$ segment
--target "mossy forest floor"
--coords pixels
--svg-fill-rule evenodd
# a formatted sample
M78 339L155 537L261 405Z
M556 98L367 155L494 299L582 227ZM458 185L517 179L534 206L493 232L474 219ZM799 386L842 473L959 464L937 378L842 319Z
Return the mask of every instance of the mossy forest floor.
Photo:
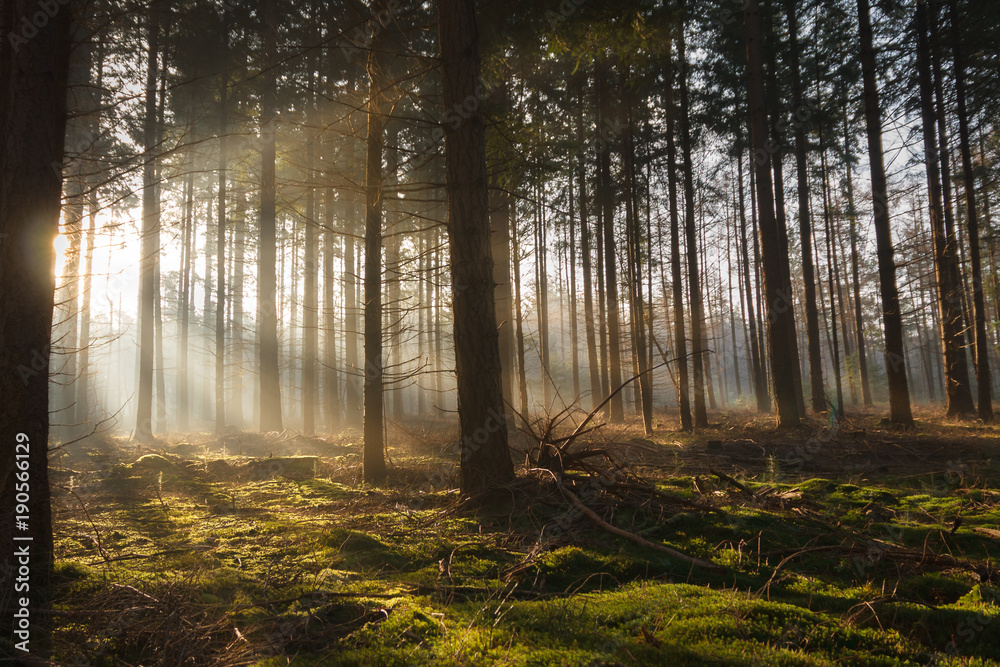
M360 435L328 440L285 434L188 435L145 447L104 436L68 445L55 457L54 494L58 589L53 656L61 664L136 665L717 665L993 665L1000 658L1000 428L943 422L936 413L921 414L915 429L895 430L869 415L838 423L814 422L781 434L746 413L712 414L713 427L693 435L671 431L666 420L646 439L636 425L603 427L570 449L599 448L611 454L585 459L599 475L568 471L561 483L604 521L633 535L718 566L709 570L606 531L573 505L550 474L520 466L517 482L486 497L463 501L458 492L454 426L430 425L390 431L390 479L380 487L362 483ZM530 439L521 435L514 445L526 450Z

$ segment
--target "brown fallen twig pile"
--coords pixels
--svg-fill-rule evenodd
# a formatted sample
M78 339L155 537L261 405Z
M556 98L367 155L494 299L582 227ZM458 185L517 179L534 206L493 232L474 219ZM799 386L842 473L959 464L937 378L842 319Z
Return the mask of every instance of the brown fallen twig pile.
M712 572L721 572L724 568L709 561L687 555L670 547L650 541L634 533L614 525L603 517L592 506L596 500L612 513L618 508L627 507L664 516L686 511L719 512L714 506L664 492L628 471L625 466L616 462L607 450L585 448L569 451L582 435L596 431L600 426L588 426L613 396L639 376L635 376L621 385L589 413L586 417L568 436L556 436L556 430L572 413L572 408L566 408L551 418L531 422L515 409L511 408L524 425L521 431L537 444L525 453L528 472L551 478L560 495L593 524L605 531L647 549L654 550L697 568ZM540 544L531 550L525 560L507 574L523 571L542 550ZM586 490L584 494L574 493L567 484ZM592 459L603 458L608 467L600 467Z

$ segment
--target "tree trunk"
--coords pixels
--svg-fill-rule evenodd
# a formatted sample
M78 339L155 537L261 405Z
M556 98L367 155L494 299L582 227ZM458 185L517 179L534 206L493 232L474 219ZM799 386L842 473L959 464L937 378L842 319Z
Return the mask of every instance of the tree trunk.
M864 407L871 407L873 403L868 373L867 354L861 299L859 258L857 244L858 239L857 224L857 211L855 206L852 171L853 156L851 155L847 121L845 116L845 162L847 174L847 181L848 215L850 226L851 266L854 307L855 328L858 352L858 364L862 393L862 399Z
M790 269L785 202L783 167L784 149L787 142L782 133L783 124L778 111L782 105L777 79L778 66L776 56L776 48L768 48L767 53L765 94L768 108L771 112L769 125L774 151L771 164L773 175L775 216L778 230L782 289L788 296L788 302L792 303L792 283ZM803 418L806 414L806 407L803 393L801 364L799 356L796 321L794 310L790 310L784 321L788 330L787 335L791 344L788 350L789 362L792 367L794 386L794 391L798 414ZM765 39L770 43L776 42L774 27L774 13L771 0L767 0L765 7Z
M837 293L839 289L839 279L835 279L835 262L833 248L833 228L827 165L825 150L822 137L822 130L820 130L821 171L822 183L823 207L826 236L828 286L830 295L830 318L832 341L832 371L835 383L836 399L836 405L832 406L832 411L839 418L843 417L843 393L839 339L837 327Z
M316 216L315 159L315 146L319 138L309 141L306 152L306 198L304 274L303 335L303 432L307 435L314 435L316 428L317 386L318 336L319 297L318 288L318 245ZM315 105L313 101L308 107L315 110Z
M72 439L74 431L77 372L77 351L83 341L78 339L80 262L84 205L84 187L81 162L79 158L69 161L73 172L66 178L64 216L65 222L61 234L70 241L64 253L64 266L60 284L57 289L59 295L55 330L60 340L56 354L63 358L59 373L61 388L53 414L52 432L55 439L64 442ZM73 76L71 68L70 85L85 85L85 81ZM82 113L82 109L74 108L69 113Z
M859 16L861 55L868 145L873 198L874 215L885 343L885 362L889 389L890 419L894 424L911 424L912 418L905 363L901 311L896 280L896 271L887 196L887 186L882 145L882 121L875 75L876 65L868 0L857 0Z
M87 238L87 248L83 276L84 282L81 306L80 336L79 378L76 397L76 422L82 424L90 420L90 369L89 365L91 318L93 258L95 245L96 221L98 206L99 175L94 168L87 173L89 220ZM99 36L94 71L90 78L93 82L93 89L90 93L90 115L89 136L91 154L101 132L100 119L98 111L103 101L103 70L106 51L106 44L104 36ZM190 229L186 227L187 241L190 242ZM190 285L189 275L186 284Z
M355 236L357 229L356 221L360 218L359 205L356 195L352 192L348 192L349 202L346 206L349 210L345 221L344 250L344 283L343 287L345 303L345 361L347 368L345 380L345 425L350 428L361 427L362 404L359 389L359 382L363 381L363 374L359 366L358 343L358 324L357 281L359 276ZM349 151L351 168L358 168L356 150ZM355 148L355 142L348 138L349 147Z
M700 268L701 274L701 283L704 287L700 290L703 296L703 312L702 355L704 370L705 385L708 399L708 407L714 410L718 408L715 392L715 383L712 370L713 366L712 361L713 351L710 346L710 341L715 341L715 329L713 317L710 280L707 266L703 263ZM706 208L703 195L699 203L699 220L698 225L701 231L700 238L700 251L705 252L707 248L706 224L704 218Z
M957 113L959 124L959 135L968 229L971 266L972 270L977 371L978 416L985 423L990 423L993 414L992 403L992 382L989 359L989 340L987 336L986 323L987 318L983 286L978 214L975 194L976 188L971 154L966 93L966 78L961 36L962 27L957 7L957 0L950 0L949 5L953 38L954 75L957 98ZM994 274L998 267L993 263Z
M136 437L149 440L152 436L152 411L154 356L154 322L155 274L159 256L159 208L156 200L157 190L155 181L156 159L153 152L156 148L156 127L157 123L156 88L158 72L159 26L159 6L154 1L147 22L147 35L148 49L145 94L145 116L143 125L144 151L140 277L139 350L140 360L137 392Z
M754 152L751 144L749 179L751 222L751 232L750 239L753 251L753 288L755 297L753 314L755 318L758 340L757 344L760 355L760 363L763 385L768 391L770 384L770 368L765 353L767 348L766 337L766 328L762 311L764 303L761 272L762 264L758 223L758 210L755 169L753 165L754 161ZM765 411L771 411L770 398L768 403L765 407ZM752 132L749 126L749 113L748 115L748 136L752 136Z
M300 230L301 226L295 216L289 216L290 233L281 240L281 251L282 257L280 269L281 278L278 292L280 296L279 317L279 332L284 332L283 338L287 343L287 353L288 365L285 384L288 388L289 403L287 417L289 421L297 422L301 430L303 408L301 374L302 364L300 338L302 330L302 319L298 313L301 302L299 295L300 275ZM289 277L286 279L286 262L290 265L288 273ZM283 317L286 309L290 311L287 318ZM290 289L285 288L290 282Z
M614 235L614 190L611 182L609 137L600 136L598 163L599 179L598 196L602 213L604 248L605 285L608 334L608 358L610 391L616 391L622 384L620 329L617 276ZM598 65L597 76L598 105L599 111L598 132L603 136L603 125L611 122L611 101L608 86L608 66L603 63ZM619 423L624 421L624 410L622 392L618 392L612 397L608 407L608 416L611 422Z
M594 250L597 258L597 265L596 269L597 279L598 311L597 315L598 329L599 352L602 400L610 394L610 382L608 358L606 303L604 260L604 236L603 229L604 209L599 198L599 194L602 190L599 162L599 155L601 150L607 150L602 142L603 138L598 129L596 149L598 156L595 167L595 186L594 184L596 215L596 232L594 236L595 246ZM609 417L611 408L610 401L605 406L605 418Z
M180 325L178 393L178 426L183 431L190 429L190 382L189 345L194 241L193 218L194 198L194 173L192 168L188 175L185 186L185 203L183 225L181 283L178 318Z
M0 433L7 453L0 461L0 498L6 519L0 525L0 544L5 545L0 561L0 614L5 624L0 649L5 656L21 655L14 645L24 642L23 648L42 660L48 657L51 622L44 612L49 606L53 556L52 522L48 473L49 401L49 356L55 292L55 254L53 245L59 229L61 178L66 117L67 72L70 49L70 7L60 6L55 16L38 26L37 34L15 50L6 30L0 46L0 265ZM29 22L38 9L38 4L24 0L5 2L2 12L9 26ZM30 633L10 629L21 597L29 597ZM15 575L28 559L31 593L13 596ZM29 498L26 509L17 508L18 484L27 485ZM27 525L14 523L23 519Z
M935 117L939 142L938 149L942 190L942 206L947 240L954 249L955 259L952 280L959 295L958 303L959 317L956 328L962 335L961 359L966 359L966 352L971 350L974 370L978 364L975 352L974 325L969 322L969 292L966 273L963 269L965 263L963 230L956 223L952 192L952 177L951 156L946 119L946 110L943 89L940 40L937 27L938 11L936 5L930 8L929 25L930 52L934 96L936 107ZM968 330L970 347L965 347L965 334ZM971 397L971 381L969 387Z
M841 266L846 256L842 242L843 236L839 220L835 216L832 221L835 231L833 254L834 278L837 288L837 301L841 326L841 334L844 342L845 368L848 378L851 405L858 405L857 384L857 379L851 359L856 353L852 346L853 342L848 323L848 313L850 309L850 296L845 297L846 286L841 282Z
M231 333L231 371L236 378L230 397L231 408L228 412L229 422L241 426L244 420L243 405L244 349L243 333L244 321L243 296L245 277L246 213L245 191L237 191L236 213L234 221L234 258L233 279L230 284L230 301L232 308Z
M949 417L968 416L975 412L965 354L962 327L961 299L955 243L953 235L949 235L945 227L941 187L940 158L935 127L935 113L929 54L928 21L926 0L918 0L916 16L917 30L917 55L921 108L929 200L929 208L937 270L938 304L941 315L941 333L944 350L946 377L947 413Z
M569 344L571 348L571 369L573 401L578 402L581 396L579 361L577 296L576 269L576 227L575 223L576 213L575 209L576 203L574 187L573 166L571 161L567 168L567 173L569 206L568 231L569 235L568 244L569 255L568 262L568 281L569 285L568 298L568 316L570 321L569 334Z
M794 344L788 323L793 311L791 294L784 293L782 274L779 232L774 210L770 152L766 151L768 121L765 100L760 38L761 34L758 0L748 0L744 7L746 33L752 137L755 152L756 180L764 274L764 291L768 305L768 346L774 384L775 400L779 427L793 426L799 422L798 405L795 394L794 370L786 351Z
M579 97L577 105L575 126L577 146L576 175L578 186L582 265L584 289L584 310L591 400L591 409L596 408L604 399L601 389L599 364L594 322L595 319L593 289L591 241L591 230L588 216L589 206L586 184L586 171L587 145L583 122L583 110L585 102L584 89L584 81L581 76L577 81L577 92Z
M89 360L91 329L91 298L93 271L93 256L95 247L97 202L95 178L89 181L91 190L89 200L87 240L87 247L84 260L82 297L80 315L80 323L78 383L76 389L76 424L85 424L90 418L89 396L89 379L90 375Z
M544 192L541 184L536 184L536 195L535 199L536 223L534 228L536 233L535 246L536 290L538 317L538 335L540 352L541 380L543 391L542 412L552 409L554 405L554 379L551 374L549 322L547 252Z
M680 236L677 183L677 162L675 136L675 118L677 111L673 101L674 71L670 56L671 49L667 48L668 61L666 65L665 106L667 110L667 157L670 227L672 296L674 316L674 360L678 367L678 405L682 430L687 431L692 430L692 419L690 407L690 395L683 295L683 288L680 251Z
M442 398L442 404L446 405L445 398L444 380L445 370L443 352L442 320L444 277L439 269L435 275L434 288L434 344L436 391L437 395ZM443 245L440 230L435 231L435 244L436 248L434 262L435 266L440 267L443 263Z
M211 259L213 255L213 246L211 239L214 216L214 200L209 196L206 204L205 225L204 268L203 289L203 308L200 322L202 337L207 345L213 325L212 314L212 303L213 265ZM211 391L201 391L201 417L206 421L212 419L213 413L211 402ZM207 368L209 364L207 352L201 355L203 359L200 368Z
M225 368L226 304L225 281L225 256L227 213L227 149L228 115L227 101L228 85L228 65L224 64L220 84L219 147L218 166L217 245L218 271L216 307L215 338L215 433L224 434L226 423ZM228 49L227 40L224 35L222 48L224 52ZM225 18L222 25L226 25Z
M163 336L162 297L160 263L158 261L154 272L154 353L156 413L156 431L167 433L168 427L166 420L165 361ZM157 201L159 201L159 188L157 188Z
M450 124L445 129L445 148L449 210L448 226L453 290L454 331L459 415L462 447L461 488L463 493L473 494L514 479L514 471L509 452L501 384L501 362L497 334L490 249L485 137L481 107L477 107L458 127ZM473 97L481 77L475 0L439 0L438 13L444 109L452 109Z
M366 210L364 272L364 425L363 430L364 444L363 461L365 482L378 484L384 481L387 475L383 440L384 420L382 325L382 256L383 234L383 177L384 127L383 91L386 85L386 73L374 46L368 55L369 99L367 112L366 189Z
M323 164L324 174L327 184L324 190L324 218L325 228L321 233L323 245L323 298L323 383L322 400L326 431L330 434L338 433L341 422L341 410L339 388L337 345L337 311L334 299L334 286L337 279L334 270L334 261L336 253L336 240L333 232L336 222L334 214L335 208L339 206L342 212L346 213L346 206L335 199L335 191L331 183L335 167L335 144L329 137L324 144ZM333 93L335 75L332 71L327 74L327 89L329 94Z
M501 360L501 385L505 404L513 406L513 393L514 331L511 274L511 195L506 189L506 176L497 164L491 171L490 214L492 253L494 260L493 276L495 285L496 318L498 323L498 342ZM509 433L516 429L512 413L506 413Z
M384 228L388 235L385 245L386 264L385 269L385 286L387 301L384 308L384 314L388 327L390 368L394 368L395 376L391 378L385 402L391 405L391 417L398 423L402 422L404 412L402 391L400 387L401 374L403 370L402 362L401 323L403 312L401 301L401 283L400 260L401 234L397 192L399 175L399 133L398 124L387 122L385 129L385 173L382 199L384 208Z
M260 356L259 415L261 432L282 431L281 390L279 376L276 293L276 192L275 169L276 147L276 78L277 56L276 52L277 20L275 13L275 0L264 0L264 60L269 65L262 74L263 88L261 99L262 171L261 205L258 268L258 322L260 341Z
M750 277L750 265L748 247L742 155L738 161L739 209L740 226L739 230L740 238L740 249L742 256L742 271L746 310L744 314L744 326L749 328L749 334L750 344L749 349L753 375L753 380L757 412L768 412L770 400L766 380L766 370L764 366L757 330L755 310Z
M726 297L729 307L731 342L736 390L738 399L742 394L741 377L739 367L739 361L735 322L735 313L733 301L732 269L733 261L731 249L735 243L735 229L731 230L729 224L731 220L727 210L726 220L727 226L726 253L727 279L728 285ZM732 220L734 229L736 220Z
M86 190L89 179L85 172L85 165L93 163L87 155L96 137L87 116L94 114L94 106L90 99L93 45L87 40L76 47L69 66L67 111L68 124L65 148L68 174L64 182L64 224L61 235L70 242L64 253L64 264L61 276L61 284L57 286L57 315L55 319L53 337L60 341L56 351L62 362L57 373L52 373L61 387L51 415L53 438L61 442L72 440L79 433L76 402L79 380L78 357L86 347L88 341L78 336L81 319L81 310L79 306L84 209L87 199Z
M684 29L683 23L679 28L678 57L680 72L680 115L685 204L685 235L687 247L687 261L691 330L694 403L694 428L704 428L708 426L705 390L705 363L703 357L703 329L705 322L704 308L698 264L698 240L696 229L692 152L690 129L690 111Z
M632 112L634 101L630 96L628 81L629 65L622 65L619 81L620 98L623 102L625 117L622 151L626 214L626 242L628 269L630 325L632 346L633 374L638 376L635 406L642 416L644 431L647 436L652 434L652 410L650 384L648 370L648 354L644 316L645 310L643 290L642 251L642 236L637 207L636 155L635 148L635 130Z
M523 330L523 310L521 296L520 252L516 220L512 222L512 241L511 245L514 292L515 317L516 327L515 332L518 368L519 409L522 416L528 419L528 400L525 344Z
M804 120L797 117L793 121L794 131L798 195L799 232L802 252L802 273L804 289L809 360L812 410L817 413L825 411L826 406L819 335L818 314L816 302L816 283L812 255L812 232L809 211L807 144ZM798 39L798 24L794 0L786 0L786 13L788 18L790 41L793 104L796 114L805 109L799 64L800 50Z

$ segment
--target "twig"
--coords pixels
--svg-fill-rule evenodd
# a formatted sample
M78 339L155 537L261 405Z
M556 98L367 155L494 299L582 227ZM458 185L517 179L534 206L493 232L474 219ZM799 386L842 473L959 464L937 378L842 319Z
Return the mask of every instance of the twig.
M113 583L112 584L113 587L118 589L127 590L132 592L142 597L152 601L158 604L162 604L158 599L148 594L141 591L130 585L125 585Z
M557 444L567 440L567 446L573 442L576 438L583 434L584 429L587 425L612 399L628 385L643 375L668 364L662 363L655 366L653 366L623 382L613 391L598 405L593 409L579 426L575 430L571 435L557 440L551 444Z
M99 552L106 562L110 562L111 558L106 550L104 549L100 534L94 521L85 504L78 494L73 489L63 485L59 485L58 488L67 491L75 497L79 503L94 531L95 538L95 542Z

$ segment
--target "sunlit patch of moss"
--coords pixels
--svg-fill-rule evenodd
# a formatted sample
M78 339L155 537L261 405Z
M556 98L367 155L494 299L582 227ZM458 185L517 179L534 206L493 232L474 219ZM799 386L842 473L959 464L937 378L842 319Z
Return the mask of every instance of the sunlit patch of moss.
M959 599L955 604L972 608L978 608L984 606L1000 612L1000 589L984 584L975 584L970 588L968 592Z
M56 564L54 568L54 577L70 581L86 579L93 576L94 572L92 568L82 563L74 561L63 561Z
M371 570L379 570L387 567L396 570L403 568L409 563L409 558L387 544L363 532L343 528L333 527L319 538L319 544L332 550L344 564L356 569Z

